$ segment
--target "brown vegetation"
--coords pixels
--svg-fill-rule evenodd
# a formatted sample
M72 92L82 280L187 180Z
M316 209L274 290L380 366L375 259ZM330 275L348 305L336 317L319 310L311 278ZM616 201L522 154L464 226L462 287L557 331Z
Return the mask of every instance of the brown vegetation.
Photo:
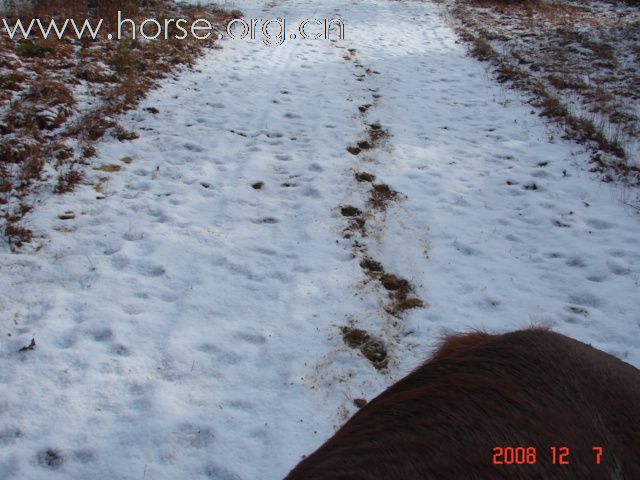
M543 0L457 0L451 10L461 38L469 43L471 55L491 63L498 81L530 94L530 103L539 109L539 114L562 126L565 137L585 144L592 151L593 171L601 172L603 180L617 179L629 185L640 185L640 120L637 115L640 105L640 71L636 67L640 58L640 10L620 3L607 3Z
M181 65L192 66L196 57L213 44L213 40L203 41L188 37L184 41L173 38L142 42L131 38L131 29L122 29L128 39L109 41L106 33L115 32L117 10L140 24L143 19L184 18L190 21L196 18L207 18L221 30L225 23L240 12L228 13L214 7L197 7L165 0L34 0L30 2L21 2L3 14L10 23L18 19L27 24L34 18L39 18L46 26L50 20L74 19L81 25L88 18L96 25L99 18L105 19L98 38L77 38L75 34L68 34L60 40L56 38L43 39L39 31L34 30L28 39L10 39L7 34L0 37L0 231L5 234L13 249L30 240L31 234L20 222L24 211L21 207L36 189L48 188L57 193L70 192L81 180L83 167L95 153L94 143L108 134L121 141L133 140L138 135L124 128L117 120L119 114L136 106L149 90L159 85L160 81ZM51 165L59 174L44 176L45 166ZM79 100L80 95L94 99L90 104Z

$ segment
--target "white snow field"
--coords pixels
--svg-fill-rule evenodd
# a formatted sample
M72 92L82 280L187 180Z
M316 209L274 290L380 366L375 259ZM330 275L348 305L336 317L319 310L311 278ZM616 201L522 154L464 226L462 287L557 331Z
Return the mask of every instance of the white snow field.
M284 17L291 26L301 18L341 17L346 27L345 41L288 41L274 48L259 41L223 40L223 49L210 51L196 67L151 94L139 109L123 121L141 137L125 144L112 139L99 144L96 167L118 165L120 172L86 171L87 184L65 196L42 194L27 221L38 237L25 253L13 254L0 245L0 479L166 479L279 480L305 455L314 450L356 411L354 398L371 398L414 368L430 354L442 333L475 328L498 332L544 324L640 367L640 225L636 210L623 206L623 191L590 175L584 146L564 142L517 94L494 84L485 66L470 58L442 16L442 7L428 2L367 0L274 0L235 4L250 18ZM393 317L384 311L387 294L378 282L369 281L359 264L363 249L389 271L411 281L425 306ZM369 172L401 194L386 210L367 218L368 236L344 238L343 204L365 209L370 184L355 182L354 171ZM388 349L389 367L378 371L359 351L346 346L339 327L351 324L383 339ZM381 146L353 155L345 150L365 137L366 125L378 121L391 135ZM20 352L35 337L36 349Z

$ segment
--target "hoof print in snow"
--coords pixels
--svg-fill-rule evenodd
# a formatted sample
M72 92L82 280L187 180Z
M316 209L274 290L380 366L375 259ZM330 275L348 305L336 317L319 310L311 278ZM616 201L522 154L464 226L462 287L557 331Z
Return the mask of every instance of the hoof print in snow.
M343 341L351 348L358 348L361 352L372 364L377 369L381 369L386 368L388 362L386 346L382 340L372 336L363 330L351 327L342 327Z
M54 449L48 449L41 452L37 455L37 461L40 466L51 469L56 470L62 467L65 461L65 457L61 451Z
M586 309L578 306L570 305L565 308L572 313L579 315L585 316L585 317L589 316L589 311Z
M368 137L368 141L369 147L362 146L363 149L370 148L374 148L378 146L386 139L390 136L388 129L384 129L381 124L375 123L370 125L367 133Z
M362 211L356 207L350 206L346 205L348 206L345 206L341 207L341 214L346 217L354 217L362 215Z
M568 224L560 221L558 220L553 220L553 224L558 227L565 228L569 228L572 226Z
M263 188L265 184L261 181L260 181L252 184L251 187L256 190L259 190Z
M409 281L394 274L386 273L382 264L369 257L364 257L360 262L361 267L369 278L379 281L383 288L387 291L390 302L385 307L385 311L389 314L398 317L404 312L411 309L421 308L425 306L424 301L414 295L415 288Z
M372 363L375 368L380 369L386 368L388 364L387 352L386 347L381 339L373 338L365 343L360 349L363 355Z
M368 150L373 148L373 146L369 141L365 140L357 142L358 148L362 150Z
M353 217L349 222L348 227L344 231L343 238L350 239L354 233L358 233L362 236L367 236L366 223L365 219L357 217Z
M59 215L58 218L62 220L70 220L75 219L75 213L71 211L68 211L63 214Z
M211 464L213 465L209 465L205 468L205 472L206 477L211 479L218 480L242 480L239 476L222 466L215 464Z
M539 188L536 183L531 183L523 186L524 189L527 190L538 190Z
M358 348L368 341L372 337L364 330L351 327L340 327L343 335L343 341L351 348Z
M360 106L359 105L358 110L362 113L364 113L373 105L369 104L365 104Z
M125 357L130 355L130 351L129 350L126 346L120 344L116 344L112 349L112 352L120 356L125 356Z
M360 147L350 146L346 148L348 152L353 155L358 155L361 151Z
M33 337L29 345L24 346L18 351L23 352L35 350L36 347L36 343L34 338Z
M408 310L424 307L424 302L419 298L411 295L414 290L413 285L407 280L392 274L384 273L379 278L380 282L388 292L390 300L390 304L385 307L386 312L396 317Z
M381 263L376 261L369 257L365 257L360 263L361 268L368 272L382 272L385 270L384 269Z
M281 221L273 217L265 217L255 220L254 219L254 223L263 224L276 224L280 222Z
M349 225L344 229L343 234L343 238L347 239L351 239L354 235L354 234L358 234L363 237L367 237L366 225L366 221L361 218L354 218L349 221ZM363 247L355 240L353 246L354 250L362 250Z
M424 302L420 299L416 297L411 297L409 298L403 298L405 299L398 298L396 302L387 310L389 314L396 315L407 310L419 308L424 308Z
M354 405L360 409L361 408L362 408L368 403L366 399L360 398L358 398L353 400Z
M372 187L370 192L369 205L373 208L379 210L385 210L390 202L396 199L398 195L398 192L392 189L386 184L377 184Z
M409 288L409 283L408 281L393 274L385 273L380 276L380 281L384 288L389 291L397 291L401 289Z
M95 168L95 170L104 172L108 173L112 173L117 172L121 170L121 166L114 164L110 164L106 165L103 165L99 167Z
M369 182L367 183L371 183L376 180L375 179L375 175L365 172L355 172L354 176L357 182L362 183Z

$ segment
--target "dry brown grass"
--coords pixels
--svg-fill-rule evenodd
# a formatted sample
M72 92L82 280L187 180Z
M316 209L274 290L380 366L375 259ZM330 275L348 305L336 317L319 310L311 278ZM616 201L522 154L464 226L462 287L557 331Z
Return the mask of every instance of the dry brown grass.
M539 114L565 127L565 137L588 145L592 152L596 171L602 172L605 181L615 178L629 184L640 185L640 120L637 115L640 108L640 71L637 67L640 56L640 11L617 3L541 0L527 1L475 0L457 0L451 10L459 36L467 42L472 55L493 65L498 82L520 89L530 95L530 102L539 109Z
M108 134L122 142L136 138L137 134L124 128L117 120L119 114L136 107L149 90L157 87L166 76L182 65L191 66L199 55L215 41L164 39L142 42L133 40L109 41L105 34L115 31L116 12L120 9L126 17L140 22L147 18L207 18L221 29L226 22L241 12L230 13L216 8L190 6L167 0L35 0L28 3L23 2L5 14L9 22L19 18L27 23L33 18L40 18L45 24L51 19L73 18L80 24L91 18L95 26L99 17L105 20L100 37L94 40L86 38L79 40L73 36L44 39L33 36L26 40L10 40L7 35L0 36L0 162L0 231L4 231L12 247L18 247L32 238L26 228L20 225L30 193L37 189L48 188L57 193L70 192L82 179L82 167L95 153L94 143ZM45 185L42 173L45 165L51 165L60 172ZM91 105L77 102L78 88L98 100Z

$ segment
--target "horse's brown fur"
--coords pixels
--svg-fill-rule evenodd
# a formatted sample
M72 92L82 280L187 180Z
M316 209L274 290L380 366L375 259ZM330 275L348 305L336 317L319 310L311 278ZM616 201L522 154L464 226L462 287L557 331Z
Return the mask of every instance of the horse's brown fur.
M568 337L542 329L531 329L498 335L477 332L449 337L430 360L367 404L318 450L298 465L284 480L321 480L564 479L640 479L640 371L610 355ZM537 447L536 464L493 465L493 448L498 447ZM551 446L570 448L569 465L552 464ZM594 445L604 448L601 463L597 465Z

